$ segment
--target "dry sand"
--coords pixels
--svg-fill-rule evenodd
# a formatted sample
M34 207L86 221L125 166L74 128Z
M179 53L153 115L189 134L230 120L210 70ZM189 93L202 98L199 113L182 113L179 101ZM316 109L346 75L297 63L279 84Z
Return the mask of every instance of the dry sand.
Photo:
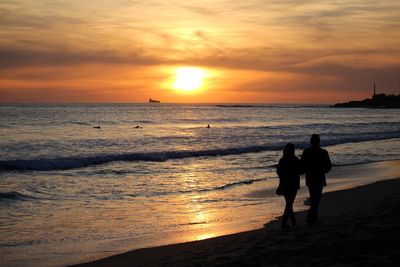
M298 228L282 231L279 227L279 221L273 221L269 223L262 229L204 240L152 248L135 250L78 266L400 266L400 178L392 180L383 181L351 189L327 193L323 197L320 207L320 224L313 226L309 226L304 223L305 217L305 212L295 213L299 224Z

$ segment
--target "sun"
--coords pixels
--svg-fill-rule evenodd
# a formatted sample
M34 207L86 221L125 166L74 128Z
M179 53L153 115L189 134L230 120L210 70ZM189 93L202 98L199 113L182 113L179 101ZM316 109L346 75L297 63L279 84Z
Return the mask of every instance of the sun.
M205 71L200 68L194 67L180 67L175 70L175 80L172 85L175 89L180 91L189 92L199 89L203 84L203 81L206 76L206 75Z

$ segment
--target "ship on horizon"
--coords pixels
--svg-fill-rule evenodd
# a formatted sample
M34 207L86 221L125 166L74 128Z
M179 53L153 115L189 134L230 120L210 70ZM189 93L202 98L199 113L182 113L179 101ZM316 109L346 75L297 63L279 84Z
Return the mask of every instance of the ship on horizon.
M149 98L149 101L147 102L152 103L160 103L160 101L158 100L154 100L156 99Z

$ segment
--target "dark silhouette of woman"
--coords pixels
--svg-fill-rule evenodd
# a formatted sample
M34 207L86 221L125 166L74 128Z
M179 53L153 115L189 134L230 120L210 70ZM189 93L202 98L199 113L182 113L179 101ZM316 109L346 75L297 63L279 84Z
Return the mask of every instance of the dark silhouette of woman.
M283 153L283 157L279 161L277 168L277 173L279 177L279 187L280 194L283 194L286 203L284 213L282 219L282 228L289 228L288 222L289 218L293 227L295 227L296 223L295 216L293 209L293 204L296 197L297 192L300 187L300 163L299 159L295 155L295 146L289 142L284 148Z

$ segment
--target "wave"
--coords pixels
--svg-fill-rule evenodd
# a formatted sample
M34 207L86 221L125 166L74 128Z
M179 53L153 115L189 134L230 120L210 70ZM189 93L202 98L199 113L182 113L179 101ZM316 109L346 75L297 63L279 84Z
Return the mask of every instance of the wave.
M216 106L214 107L229 108L299 108L297 107L304 108L324 108L329 107L328 105L318 104L313 105L307 104L247 104L249 105L243 104L218 104L213 106Z
M228 104L226 105L215 105L216 107L229 108L256 108L265 107L269 107L271 106L261 105L248 105L232 104Z
M259 128L274 130L288 130L302 128L317 131L330 130L328 129L334 130L343 131L343 128L351 128L354 132L354 129L358 128L363 129L381 129L381 131L383 127L389 128L393 130L400 130L400 120L395 122L370 122L348 123L321 123L299 124L282 125L276 126L263 126L253 127L243 126L245 127L258 129ZM379 132L374 132L375 134L379 134ZM236 126L239 127L244 127L242 126Z
M205 193L215 191L219 191L229 189L233 187L244 185L251 185L251 184L269 179L270 178L262 178L258 179L251 179L230 183L224 185L211 188L207 188L188 190L171 191L163 192L154 192L146 195L140 194L132 194L128 196L130 197L147 197L162 196L169 195L182 194L201 193Z
M126 153L120 154L104 154L85 156L33 159L24 159L0 160L0 171L38 171L65 170L109 163L117 161L147 161L160 162L174 159L178 159L198 157L206 157L236 155L250 153L255 153L265 151L273 151L280 150L287 142L282 141L272 144L258 145L245 147L202 150L169 151L151 152ZM323 146L329 146L347 143L352 143L400 138L400 131L394 131L396 132L370 133L339 135L332 135L330 138L326 136L323 137ZM303 149L309 145L307 140L302 142L293 142L298 148Z
M187 193L204 192L208 192L213 191L224 190L235 186L244 185L249 185L254 183L255 182L263 181L269 179L267 178L261 178L259 179L252 179L235 182L227 184L213 188L200 189L196 190L184 191L179 191L179 193Z
M369 164L374 163L384 162L388 162L393 161L393 162L398 161L400 161L400 158L395 156L396 157L391 157L386 159L378 160L363 160L355 162L349 163L332 164L333 167L340 167L353 166Z
M150 120L138 120L134 122L138 123L149 124L153 124L157 122Z
M21 193L14 191L12 191L10 192L1 193L0 191L0 201L10 200L21 201L27 201L36 199L36 198L31 196L25 195Z
M81 125L92 125L92 124L85 122L72 121L68 123L74 124Z
M101 155L56 158L50 159L30 159L0 160L0 170L4 171L20 171L31 170L38 171L63 170L86 167L92 165L98 165L118 161L147 161L160 162L172 159L178 159L195 157L218 156L234 155L248 153L254 153L267 150L272 150L281 149L282 144L275 144L277 145L255 146L239 148L216 149L210 150L184 151L150 152Z

